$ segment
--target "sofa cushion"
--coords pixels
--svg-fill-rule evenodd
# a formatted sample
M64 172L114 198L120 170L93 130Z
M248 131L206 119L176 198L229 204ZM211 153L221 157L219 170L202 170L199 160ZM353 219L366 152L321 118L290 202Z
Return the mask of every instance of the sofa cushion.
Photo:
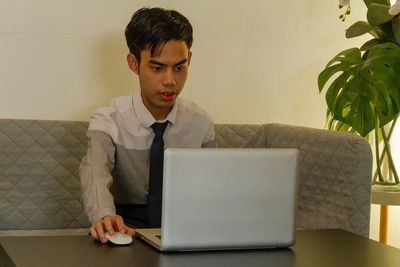
M83 211L80 201L80 184L77 171L81 160L86 150L86 133L88 124L83 122L44 121L26 120L10 120L0 119L0 229L46 229L69 228L83 228L89 225L87 218Z

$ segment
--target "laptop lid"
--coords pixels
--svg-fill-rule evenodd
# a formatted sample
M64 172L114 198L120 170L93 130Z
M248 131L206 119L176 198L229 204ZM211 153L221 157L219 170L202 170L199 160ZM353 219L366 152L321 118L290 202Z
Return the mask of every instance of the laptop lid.
M224 249L240 249L274 247L286 247L292 245L295 241L295 219L298 167L298 151L294 149L236 149L172 148L165 150L164 163L161 250L201 250Z

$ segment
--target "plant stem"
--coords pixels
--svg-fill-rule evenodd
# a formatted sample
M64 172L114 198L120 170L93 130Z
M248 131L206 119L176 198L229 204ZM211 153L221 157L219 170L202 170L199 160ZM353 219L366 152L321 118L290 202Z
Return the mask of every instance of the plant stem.
M396 117L391 124L388 135L388 139L390 140L396 124L397 120L398 117ZM386 153L387 147L385 146L384 145L383 150L380 155L379 165L378 165L379 167L382 166L384 159L384 154ZM377 169L374 174L373 182L374 184L377 178L378 174Z
M383 183L384 181L381 170L380 159L379 161L380 156L379 151L379 139L378 141L379 135L378 121L378 117L376 114L375 129L375 134L374 138L375 140L375 152L377 165L377 169L376 170L378 174L377 179L378 177L379 182L381 182ZM373 184L377 183L376 182L376 180L374 176Z
M394 176L395 184L399 184L400 183L399 179L394 162L391 154L390 141L387 137L383 127L381 127L382 137L383 137L384 145L387 149L386 148L386 153L388 157L389 169L390 170L392 171Z

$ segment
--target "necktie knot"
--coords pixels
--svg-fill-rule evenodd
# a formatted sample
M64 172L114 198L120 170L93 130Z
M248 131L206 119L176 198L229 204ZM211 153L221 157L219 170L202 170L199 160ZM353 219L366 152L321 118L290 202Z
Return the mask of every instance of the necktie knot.
M162 137L168 124L168 120L167 122L161 123L157 123L157 122L152 124L151 126L154 132L156 137Z

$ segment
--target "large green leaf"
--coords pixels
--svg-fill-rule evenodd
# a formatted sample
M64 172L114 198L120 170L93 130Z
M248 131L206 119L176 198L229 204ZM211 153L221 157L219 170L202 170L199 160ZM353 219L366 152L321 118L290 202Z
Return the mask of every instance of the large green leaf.
M385 35L384 31L382 30L380 26L372 26L367 22L363 21L359 21L351 25L346 31L346 35L345 33L346 38L351 38L360 36L366 33L368 33L378 39L382 39L386 36Z
M385 41L394 41L395 43L395 39L394 35L391 21L388 22L383 24L382 24L376 27L379 27L383 33L383 38L378 38Z
M374 37L378 39L384 39L385 35L382 29L378 26L374 26L372 30L369 33Z
M361 78L359 75L355 75L352 80L349 81L335 97L335 107L332 111L333 116L335 120L341 121L349 125L355 129L359 134L363 136L367 135L370 131L374 129L375 124L374 113L372 108L370 104L369 94L361 86Z
M365 51L370 49L376 45L382 43L382 41L381 40L374 38L376 39L372 39L363 44L360 48L361 51Z
M353 78L356 73L358 69L357 66L354 66L349 68L349 69L345 71L334 80L327 90L326 95L326 100L328 107L328 109L333 110L335 110L335 108L337 101L337 96L340 92L340 91L344 89L344 91L349 84L349 82L348 81Z
M390 4L390 0L364 0L364 2L368 8L369 6L369 5L374 3L376 4L380 4L389 6Z
M318 79L318 84L319 90L320 92L324 89L323 88L329 79L334 75L339 72L341 72L347 69L352 65L350 64L344 63L342 64L338 64L328 67L323 71L319 74Z
M367 15L367 19L369 23L371 26L375 26L383 24L393 19L394 16L389 14L388 11L390 7L385 5L372 3L368 7Z
M359 62L361 58L361 54L358 48L351 48L341 52L337 55L330 61L327 63L327 67L333 65L337 63L341 63L342 62L352 64L357 63Z
M360 135L365 136L375 128L376 115L379 119L380 127L391 121L398 116L400 109L400 46L394 43L387 42L382 44L375 44L360 58L358 63L354 63L354 54L361 54L360 50L349 49L339 53L321 73L319 77L319 83L320 91L334 74L339 74L336 78L329 86L326 93L326 98L328 109L328 113L333 119L347 125L329 123L338 127L346 127L356 130Z
M380 123L379 127L388 123L399 113L400 107L400 47L393 43L383 43L385 44L378 45L370 49L368 57L360 70L360 74L363 79L363 87L373 91L376 98L372 98L373 103L377 113Z
M355 133L357 132L351 126L339 121L335 120L332 115L332 113L328 110L326 118L327 122L327 127L329 130L340 131Z
M320 92L322 91L326 83L331 77L337 73L348 69L352 66L360 63L361 59L361 54L358 48L351 48L341 52L337 55L330 61L328 63L324 71L321 72L318 77L318 84Z
M395 39L399 45L400 43L400 18L395 18L397 19L392 20L392 26L393 32Z
M374 29L368 22L362 21L358 21L351 25L346 31L346 36L347 38L351 38L363 35L364 34L373 31Z

